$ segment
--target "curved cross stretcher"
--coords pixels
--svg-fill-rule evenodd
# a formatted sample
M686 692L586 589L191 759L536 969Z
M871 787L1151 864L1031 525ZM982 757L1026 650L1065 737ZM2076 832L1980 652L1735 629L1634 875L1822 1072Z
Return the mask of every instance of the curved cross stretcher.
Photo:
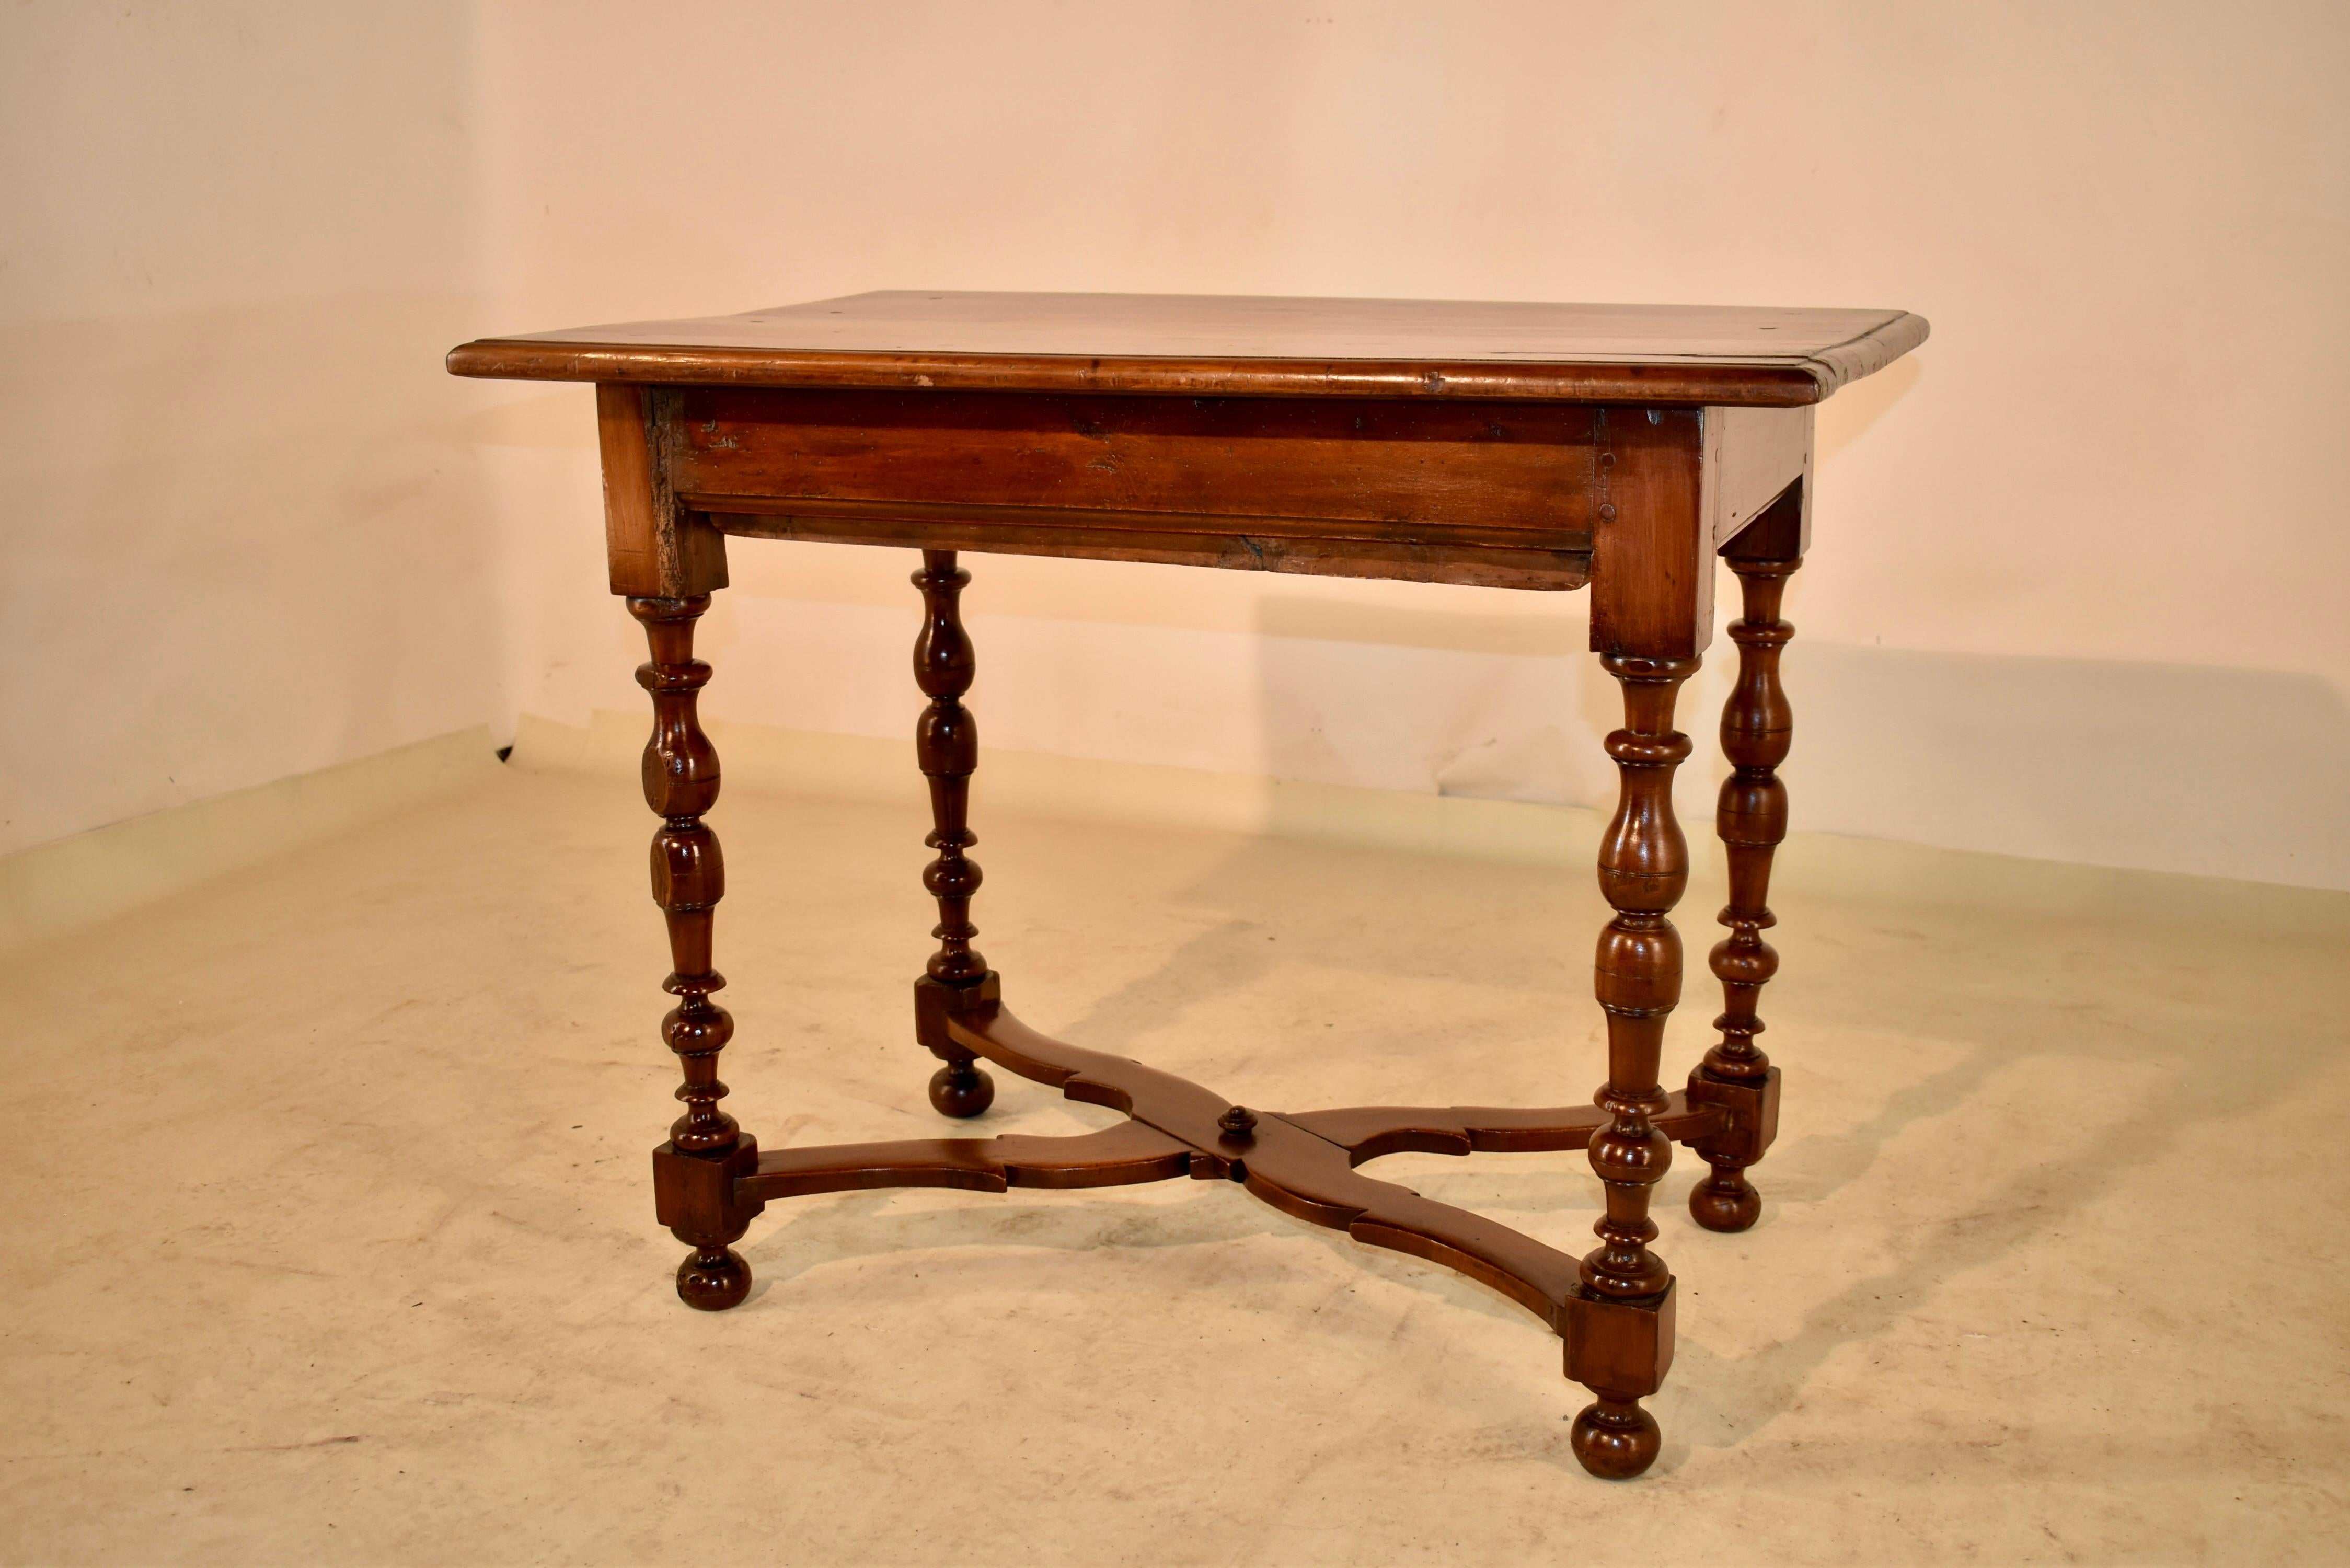
M1640 1302L1611 1299L1588 1288L1582 1262L1496 1221L1360 1173L1361 1164L1397 1153L1534 1152L1586 1148L1611 1115L1592 1106L1529 1108L1364 1106L1295 1113L1253 1112L1188 1080L1145 1064L1051 1039L1023 1023L1001 1004L999 977L988 971L977 984L953 988L927 978L917 982L918 1032L929 1044L987 1061L1079 1101L1120 1111L1128 1122L1081 1136L889 1140L761 1152L747 1136L736 1158L716 1162L660 1149L654 1158L662 1220L682 1233L710 1234L712 1222L736 1239L770 1199L843 1190L927 1187L1001 1192L1013 1188L1088 1189L1186 1178L1231 1180L1287 1215L1453 1269L1519 1303L1565 1339L1568 1376L1629 1399L1653 1392L1670 1364L1672 1287ZM1649 1119L1661 1135L1695 1148L1719 1148L1748 1116L1732 1096L1708 1097L1705 1085L1670 1095Z
M1002 1192L1014 1186L1073 1189L1133 1184L1175 1179L1231 1179L1284 1214L1452 1268L1511 1297L1562 1334L1581 1289L1578 1260L1483 1217L1362 1175L1357 1166L1406 1150L1462 1155L1477 1150L1529 1152L1584 1148L1607 1116L1590 1106L1536 1109L1363 1107L1292 1114L1249 1111L1195 1084L1147 1064L1053 1040L1024 1025L1001 1004L990 984L982 994L925 993L963 1007L941 1013L953 1042L1017 1075L1131 1117L1127 1125L1077 1137L910 1140L767 1152L734 1184L739 1201L755 1201L820 1192L889 1187L944 1187ZM1722 1129L1725 1112L1677 1096L1656 1125L1684 1142L1705 1139Z

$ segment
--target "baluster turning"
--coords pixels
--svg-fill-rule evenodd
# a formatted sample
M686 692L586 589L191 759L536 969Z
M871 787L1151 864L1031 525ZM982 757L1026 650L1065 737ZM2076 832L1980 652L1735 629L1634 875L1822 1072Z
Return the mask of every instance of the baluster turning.
M652 659L637 670L638 681L651 696L656 720L641 762L646 802L663 819L651 842L651 894L665 914L673 967L662 988L679 1000L662 1021L662 1038L680 1059L683 1081L675 1095L687 1107L671 1127L668 1153L723 1161L743 1142L736 1121L717 1106L729 1091L717 1076L718 1057L734 1031L732 1016L710 999L726 982L712 965L713 911L724 890L723 864L717 837L701 819L717 799L721 780L716 754L699 723L696 700L712 671L691 653L694 624L711 602L706 595L682 598L630 597L627 608L646 628ZM689 1303L707 1309L733 1305L747 1293L751 1280L744 1262L728 1247L744 1227L722 1222L673 1229L696 1250L679 1270L679 1292Z
M1721 1085L1764 1090L1771 1079L1771 1063L1753 1041L1764 1027L1756 1011L1759 992L1778 969L1778 954L1761 934L1776 921L1766 901L1774 849L1787 835L1787 796L1775 770L1791 750L1792 714L1780 677L1780 657L1794 628L1778 616L1786 580L1801 561L1732 558L1729 563L1741 580L1743 615L1728 628L1739 649L1739 678L1723 711L1721 732L1724 752L1733 769L1720 793L1716 825L1728 860L1729 900L1718 918L1731 933L1711 951L1711 968L1723 987L1724 1011L1714 1023L1721 1034L1694 1075ZM1711 1171L1690 1193L1690 1214L1701 1227L1719 1231L1743 1231L1760 1218L1761 1197L1743 1173L1762 1152L1752 1136L1720 1149L1700 1149Z
M1619 769L1620 803L1602 842L1597 871L1602 892L1616 912L1599 937L1595 967L1596 992L1606 1015L1609 1074L1594 1100L1611 1120L1589 1143L1589 1158L1605 1187L1605 1211L1594 1228L1602 1243L1581 1262L1585 1292L1603 1303L1655 1302L1672 1283L1664 1262L1648 1248L1659 1231L1648 1216L1651 1189L1670 1164L1671 1142L1650 1120L1669 1105L1659 1080L1661 1045L1668 1016L1679 997L1682 964L1679 937L1668 917L1687 885L1688 854L1669 794L1675 769L1690 754L1690 743L1671 723L1678 688L1699 668L1697 658L1655 658L1610 654L1601 661L1624 691L1627 725L1607 736L1606 749ZM1638 1404L1664 1368L1653 1364L1621 1380L1646 1386L1613 1386L1586 1376L1598 1400L1577 1415L1570 1436L1579 1459L1597 1475L1639 1474L1654 1459L1661 1439L1655 1421Z
M987 961L971 944L978 930L971 919L971 900L983 881L981 867L965 853L977 840L968 825L969 782L977 762L976 720L961 700L972 682L976 658L960 617L960 594L971 579L951 550L924 550L922 566L910 578L923 595L926 620L914 648L913 667L919 687L931 700L917 723L917 763L928 781L934 826L925 843L939 852L924 871L924 886L937 902L940 919L931 934L941 943L925 965L928 981L962 992L979 985L988 977ZM933 1033L923 1041L945 1064L930 1081L930 1096L935 1108L951 1117L975 1117L992 1104L994 1086L972 1053Z

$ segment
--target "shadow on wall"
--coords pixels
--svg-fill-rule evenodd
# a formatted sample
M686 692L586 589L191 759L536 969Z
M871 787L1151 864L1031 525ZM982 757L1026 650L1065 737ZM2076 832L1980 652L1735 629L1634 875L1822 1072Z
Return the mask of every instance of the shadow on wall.
M1882 371L1846 388L1817 409L1815 457L1823 465L1854 445L1898 401L1915 389L1925 374L1925 357L1916 354L1904 357ZM1735 595L1718 603L1735 604Z
M2335 888L2350 888L2350 841L2339 808L2350 795L2350 703L2316 675L2148 663L1920 652L1802 642L1788 654L1803 772L1796 822L1808 829L2047 858Z
M1797 639L1784 659L1797 734L1787 769L1796 829L2040 858L2336 888L2350 888L2350 843L2338 807L2350 794L2350 703L2315 675L2130 662L1909 651ZM1463 614L1295 598L1268 598L1259 610L1261 703L1268 771L1277 778L1544 804L1611 807L1617 785L1601 741L1620 720L1615 687L1586 650L1586 621L1579 595L1553 616ZM1714 733L1735 655L1722 639L1684 691L1680 722L1698 747L1675 795L1693 837L1711 822L1713 787L1725 770Z
M1596 713L1581 652L1588 634L1579 601L1544 595L1558 615L1499 614L1489 617L1296 597L1266 598L1256 615L1263 753L1272 777L1336 784L1561 805L1587 805L1612 792L1612 775L1586 715Z

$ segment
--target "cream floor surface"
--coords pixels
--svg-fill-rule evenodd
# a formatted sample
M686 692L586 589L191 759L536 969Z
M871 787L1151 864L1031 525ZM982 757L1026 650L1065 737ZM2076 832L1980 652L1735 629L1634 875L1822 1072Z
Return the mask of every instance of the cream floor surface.
M1661 1246L1684 1292L1659 1464L1629 1485L1588 1480L1570 1458L1557 1343L1513 1304L1438 1269L1289 1220L1222 1183L1075 1192L843 1194L774 1205L743 1245L760 1282L743 1309L704 1317L678 1305L668 1279L681 1249L650 1222L647 1153L671 1113L671 1064L653 1036L665 959L641 878L648 819L616 778L496 771L436 802L0 960L7 1116L2 1552L10 1563L1108 1563L2339 1562L2350 1556L2350 1210L2345 898L2163 877L1923 859L1907 891L1856 893L1789 863L1767 1043L1786 1067L1786 1112L1755 1231L1717 1238L1685 1220L1686 1158L1663 1188ZM1587 876L1213 833L984 820L983 942L1024 1018L1067 1039L1151 1059L1258 1106L1579 1099L1602 1072L1587 959L1600 909ZM931 917L916 883L921 825L910 808L735 793L717 812L733 877L719 932L740 1033L727 1060L733 1107L767 1146L940 1133L904 1020ZM1596 1199L1580 1155L1391 1158L1373 1170L1582 1251ZM986 1131L1077 1131L1112 1119L1003 1075ZM1715 1008L1694 976L1670 1052L1684 1071ZM1713 894L1684 906L1698 955Z

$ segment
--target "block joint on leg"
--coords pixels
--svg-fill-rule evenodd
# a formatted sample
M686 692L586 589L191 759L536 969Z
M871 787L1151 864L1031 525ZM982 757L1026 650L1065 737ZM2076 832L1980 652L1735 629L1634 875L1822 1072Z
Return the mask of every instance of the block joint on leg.
M747 1296L753 1281L747 1262L731 1248L765 1206L762 1199L738 1197L737 1180L755 1173L758 1155L755 1137L745 1134L731 1148L710 1155L681 1152L673 1142L662 1144L653 1153L656 1217L679 1240L694 1249L676 1272L680 1299L697 1310L718 1311L739 1304Z
M945 1064L931 1076L929 1086L930 1101L941 1114L962 1119L978 1116L992 1106L994 1091L992 1076L976 1066L976 1054L953 1040L946 1023L951 1017L974 1015L993 1009L1000 1000L1000 977L992 970L967 982L952 984L924 975L914 982L916 1040Z
M1602 1296L1587 1289L1569 1301L1563 1334L1566 1376L1590 1389L1596 1399L1575 1416L1569 1438L1574 1453L1588 1472L1604 1479L1626 1480L1641 1474L1653 1463L1661 1447L1661 1429L1638 1401L1658 1391L1672 1362L1675 1324L1674 1284L1669 1276L1661 1293L1630 1301Z

